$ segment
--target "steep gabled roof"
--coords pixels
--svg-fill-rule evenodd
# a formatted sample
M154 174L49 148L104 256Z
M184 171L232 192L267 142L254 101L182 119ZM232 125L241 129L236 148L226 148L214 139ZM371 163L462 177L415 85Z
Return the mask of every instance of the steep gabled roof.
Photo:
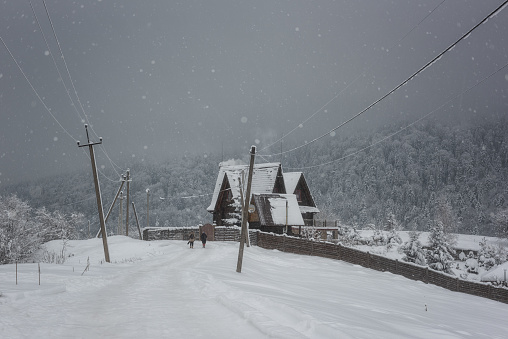
M302 172L290 172L288 173L284 173L283 176L286 189L287 194L292 194L294 193L300 179L302 175Z
M261 225L266 226L277 226L286 225L286 217L287 219L287 225L296 226L303 226L304 222L300 211L296 197L294 194L254 194L253 198ZM287 203L287 211L286 208L286 201Z
M215 210L217 202L224 179L225 175L231 187L233 199L239 199L240 195L240 185L239 178L242 178L242 182L245 190L247 185L248 165L236 165L232 166L220 166L219 172L211 202L207 210L211 212ZM255 164L253 172L251 191L251 194L265 194L272 193L274 188L280 166L280 163L267 163L263 164Z
M304 176L302 172L289 172L283 174L284 181L287 193L294 194L297 188L299 183L301 188L305 191L308 198L307 202L310 206L300 205L300 209L301 213L317 213L321 212L317 208L311 193L309 189Z

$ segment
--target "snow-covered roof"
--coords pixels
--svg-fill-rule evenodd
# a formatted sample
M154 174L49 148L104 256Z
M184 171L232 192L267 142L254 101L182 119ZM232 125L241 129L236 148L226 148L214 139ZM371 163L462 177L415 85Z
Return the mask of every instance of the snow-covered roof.
M247 180L249 165L235 165L233 166L220 166L219 172L216 183L211 203L207 209L209 211L214 211L225 176L227 176L231 189L233 199L237 200L240 196L240 183L239 178L242 178L243 188L245 191L247 184ZM255 164L254 166L251 189L251 194L265 194L272 193L275 183L280 163L265 163L263 164Z
M292 194L254 194L254 201L257 207L261 225L267 226L284 225L303 226L304 222L297 202L296 195ZM286 208L286 201L287 203L287 211ZM287 224L286 221L286 216L287 218Z
M481 277L481 281L484 282L501 282L505 281L505 271L508 271L508 267L508 262L506 262L493 268L487 272ZM508 279L508 272L506 278Z
M302 173L303 172L290 172L288 173L283 173L283 176L286 189L286 192L292 194L294 193L297 185L301 177Z
M300 206L300 211L302 214L305 213L318 213L320 212L318 208L317 207L307 206Z

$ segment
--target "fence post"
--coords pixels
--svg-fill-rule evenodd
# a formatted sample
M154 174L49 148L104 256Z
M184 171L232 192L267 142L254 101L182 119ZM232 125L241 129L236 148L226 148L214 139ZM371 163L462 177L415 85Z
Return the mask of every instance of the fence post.
M282 251L285 252L285 248L286 234L283 234L283 246Z
M342 260L342 246L339 242L338 247L338 260Z
M456 280L456 290L458 293L459 289L459 277L457 277Z
M371 253L367 252L367 268L370 268L370 254Z
M398 259L395 259L395 274L398 274Z
M310 254L312 257L313 253L313 249L314 245L313 247L314 241L313 239L310 239L311 243L311 254Z
M429 269L427 265L426 270L425 283L428 284L429 278Z

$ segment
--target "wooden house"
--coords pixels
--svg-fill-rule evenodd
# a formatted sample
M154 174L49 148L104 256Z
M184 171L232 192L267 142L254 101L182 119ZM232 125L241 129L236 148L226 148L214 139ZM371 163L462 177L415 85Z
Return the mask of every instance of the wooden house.
M294 201L296 201L302 218L312 221L314 214L320 212L316 207L304 178L303 174L299 172L294 175L290 173L282 173L281 163L267 163L263 164L254 164L251 189L251 204L256 201L252 198L258 195L274 194L287 195L295 195ZM246 189L248 174L248 165L239 165L229 166L221 165L219 171L211 203L207 210L213 214L213 223L219 226L224 225L240 225L241 221L241 213L242 195ZM268 226L260 223L266 218L255 222L252 220L257 227ZM267 203L262 204L259 199L258 202L263 210L271 205ZM293 198L282 196L277 199L283 199L293 201ZM291 215L296 207L291 202ZM286 186L286 183L291 186L288 190Z
M302 172L289 172L283 174L285 184L286 192L289 194L295 194L296 196L302 217L304 219L305 225L312 225L315 214L319 212L314 201L307 184L304 176Z
M265 232L271 232L279 234L286 233L292 234L292 228L296 226L304 226L304 221L301 214L297 200L296 195L292 194L252 194L251 204L254 210L249 215L249 228L254 229L259 229Z

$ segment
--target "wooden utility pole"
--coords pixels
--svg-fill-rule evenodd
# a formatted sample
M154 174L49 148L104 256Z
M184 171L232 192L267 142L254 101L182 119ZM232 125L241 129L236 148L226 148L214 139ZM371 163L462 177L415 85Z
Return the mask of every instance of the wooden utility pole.
M248 233L247 227L248 209L243 206L242 211L242 224L241 231L239 252L236 272L241 273L243 258L244 245L244 241L247 231ZM246 199L245 205L248 205L250 202L250 196L252 180L254 161L255 157L256 147L251 145L251 153L249 168L247 187L246 194Z
M149 195L150 191L147 187L146 191L147 195L147 223L146 227L149 227Z
M130 178L130 171L131 170L127 169L127 180L126 201L126 236L128 236L129 224L129 188L131 179Z
M243 170L242 172L242 177L239 177L239 182L240 192L242 211L242 217L243 215L243 209L246 208L248 209L249 206L245 204L243 192L243 179L242 181L243 174ZM247 238L246 239L244 238L240 240L246 242L248 248L249 246L250 248L250 242L248 237L249 235L248 229L247 232L243 235Z
M139 234L140 240L143 240L141 230L140 232L140 228L137 215L134 203L133 201L132 204L134 214L136 221L137 226Z
M124 184L126 179L125 175L122 175L121 185L120 186L116 194L113 202L106 216L105 221L106 222L107 222L113 208Z
M109 263L110 262L108 246L107 241L107 237L105 225L104 214L102 204L102 200L100 191L99 180L96 165L94 152L93 145L100 144L102 143L102 136L98 143L91 143L89 139L87 124L85 124L85 128L87 137L87 144L81 146L79 140L77 143L79 147L83 147L88 146L89 149L92 168L94 180L96 195L100 224L102 235L103 244L105 256L105 261Z
M122 232L121 227L122 229L123 221L123 191L121 191L120 194L120 202L119 211L118 224L117 235L120 235Z

